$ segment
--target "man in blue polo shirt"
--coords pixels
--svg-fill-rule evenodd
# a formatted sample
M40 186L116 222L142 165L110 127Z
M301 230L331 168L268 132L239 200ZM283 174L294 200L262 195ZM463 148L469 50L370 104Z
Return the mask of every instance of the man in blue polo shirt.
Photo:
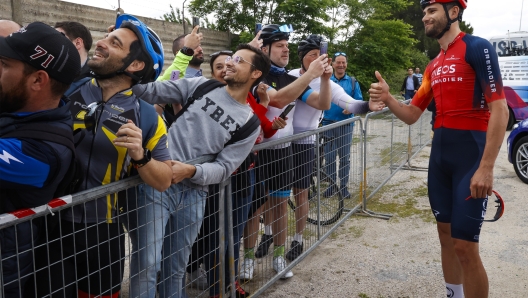
M327 174L335 181L337 181L336 159L339 154L339 172L340 190L344 198L350 198L350 194L347 187L350 168L350 152L354 123L353 123L324 132L325 140L324 146ZM352 97L357 100L363 100L361 89L359 84L355 78L346 74L347 64L347 58L346 53L340 52L335 52L332 65L334 70L331 80L338 84ZM330 110L325 111L322 123L323 126L354 117L354 114L350 113L332 102ZM335 189L329 188L324 196L332 196Z

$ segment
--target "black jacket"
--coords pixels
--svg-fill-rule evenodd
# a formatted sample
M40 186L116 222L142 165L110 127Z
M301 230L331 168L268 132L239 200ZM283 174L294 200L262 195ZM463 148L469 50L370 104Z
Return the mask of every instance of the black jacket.
M3 136L30 123L46 123L67 130L72 130L72 121L70 112L67 105L55 109L33 113L29 115L5 113L0 113L0 142L5 158L8 153L11 157L4 161L0 160L2 176L0 176L0 213L10 212L18 209L35 207L43 205L53 199L56 190L69 168L72 158L72 153L68 147L52 142L27 138L4 138ZM0 229L0 242L3 271L3 283L6 297L17 294L19 283L14 281L19 280L19 274L23 277L20 283L24 284L25 276L32 272L33 264L32 247L45 227L42 221L43 217L29 221L25 221L14 226ZM39 178L32 178L37 176L40 169L42 174Z
M413 79L414 86L414 90L416 91L418 90L420 86L419 81L417 77L413 75L412 77ZM406 84L408 76L406 76L404 80L401 88L401 92L404 92L406 89Z

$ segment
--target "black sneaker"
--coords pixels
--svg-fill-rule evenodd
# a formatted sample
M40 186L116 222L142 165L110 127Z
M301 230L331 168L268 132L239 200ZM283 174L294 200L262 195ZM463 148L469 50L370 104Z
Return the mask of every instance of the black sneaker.
M269 248L273 243L273 235L269 235L263 234L261 238L261 240L255 253L255 257L257 258L261 258L267 255L268 253Z
M300 242L293 240L290 247L290 250L287 252L286 257L289 261L291 261L295 260L298 256L302 254L303 250L303 243L298 243Z

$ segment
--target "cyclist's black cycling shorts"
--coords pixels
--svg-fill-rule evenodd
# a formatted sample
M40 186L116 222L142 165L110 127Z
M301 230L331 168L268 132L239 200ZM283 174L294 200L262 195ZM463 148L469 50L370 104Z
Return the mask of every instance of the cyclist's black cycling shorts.
M294 171L293 183L293 187L301 189L308 189L310 185L312 176L313 168L315 160L314 144L292 144L293 159Z
M429 199L433 214L438 222L445 223L451 223L451 237L474 242L479 242L480 230L487 204L487 198L470 199L466 200L470 195L470 180L480 164L486 140L486 133L479 131L459 130L444 128L437 128L434 132L429 165L428 182Z

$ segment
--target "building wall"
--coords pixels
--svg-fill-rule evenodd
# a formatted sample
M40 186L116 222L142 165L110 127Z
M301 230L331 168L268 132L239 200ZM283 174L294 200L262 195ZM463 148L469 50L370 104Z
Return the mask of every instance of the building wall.
M82 23L91 31L94 41L92 52L95 47L95 41L101 39L109 26L115 23L116 11L55 0L0 0L0 19L8 19L13 20L24 25L35 21L39 21L52 25L59 21L76 21ZM138 16L138 18L155 31L161 39L164 47L165 59L165 69L172 63L174 56L172 53L172 41L178 36L183 34L183 25L150 18L147 18ZM202 44L205 61L202 66L205 76L210 77L209 55L214 52L221 50L228 49L231 43L231 34L224 32L206 29L200 29L204 36Z

